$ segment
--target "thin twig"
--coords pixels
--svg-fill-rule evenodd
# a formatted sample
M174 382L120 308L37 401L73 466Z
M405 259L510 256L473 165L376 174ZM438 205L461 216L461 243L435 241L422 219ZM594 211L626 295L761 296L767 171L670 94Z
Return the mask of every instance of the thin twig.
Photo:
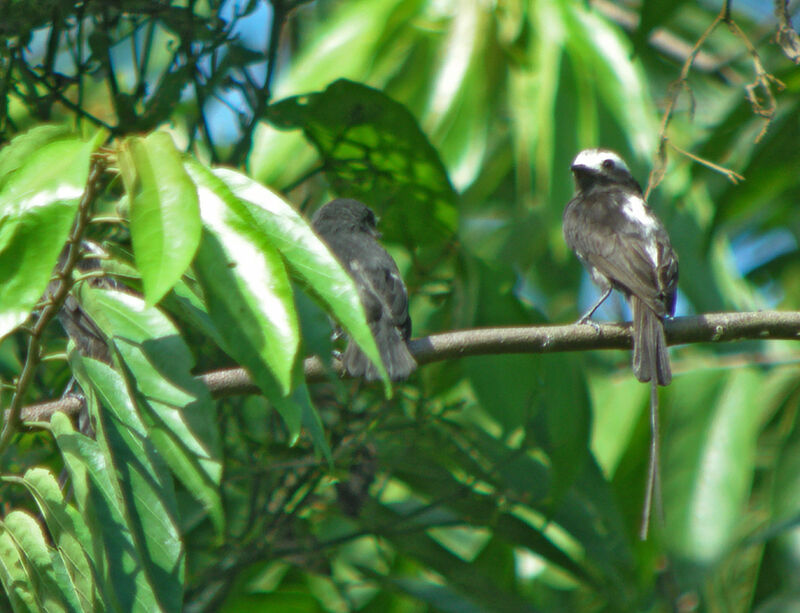
M755 140L757 144L765 134L774 117L777 106L777 102L771 88L773 84L780 90L785 89L785 84L765 70L756 49L742 30L733 20L729 19L726 23L731 32L743 42L752 58L755 74L755 78L753 82L745 86L747 99L750 103L754 113L766 119ZM766 101L761 100L758 94L760 90Z
M21 57L18 64L21 74L42 85L47 89L50 96L71 111L75 112L78 116L86 119L92 123L98 126L106 129L113 133L117 132L117 128L88 112L83 108L65 96L58 88L54 86L43 76L38 74L35 70L31 69L25 61Z
M688 76L696 57L704 43L717 27L724 22L732 33L742 41L752 59L755 75L754 81L745 86L746 96L755 114L766 119L755 140L757 144L764 136L775 115L777 104L772 88L784 89L785 85L765 69L753 44L731 16L730 2L726 0L717 16L699 38L688 55L682 67L679 78L670 86L670 93L659 131L659 142L654 166L650 173L645 194L645 200L664 177L667 162L666 149L668 142L667 131L680 96L685 89L691 97L692 93L688 85ZM726 175L734 183L743 179L740 175L719 165L692 154L669 143L675 150L696 161ZM776 12L781 18L780 0L776 0ZM779 36L783 25L779 22Z
M679 153L689 158L702 165L704 165L726 176L734 184L744 180L743 176L730 169L721 166L674 145L671 141L667 141L670 147Z
M684 89L688 89L688 76L695 59L706 40L726 17L727 13L727 2L716 17L692 47L683 64L679 77L670 87L670 94L662 120L659 132L659 145L655 164L649 175L647 187L645 191L645 200L647 200L651 192L662 180L666 167L666 154L667 130L672 120L677 103L681 93Z
M17 430L22 412L22 400L34 376L41 359L41 337L47 326L60 310L73 284L72 273L81 256L80 244L83 233L88 221L90 208L96 197L106 162L104 156L95 156L92 160L85 190L80 202L75 223L67 243L68 253L63 265L57 273L57 285L51 293L51 298L42 310L30 333L25 362L21 373L17 381L9 408L5 413L5 422L0 439L0 455L7 448Z

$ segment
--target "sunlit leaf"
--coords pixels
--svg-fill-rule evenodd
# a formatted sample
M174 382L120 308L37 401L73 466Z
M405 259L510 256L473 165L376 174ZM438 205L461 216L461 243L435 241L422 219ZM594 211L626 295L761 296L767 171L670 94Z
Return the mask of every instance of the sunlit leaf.
M0 177L0 337L4 336L25 321L47 287L58 257L68 237L88 177L90 156L97 145L95 141L86 142L76 137L62 134L57 130L43 130L39 129L17 137L9 152L0 159L0 166L7 174Z
M299 346L299 326L293 300L292 290L282 258L266 234L255 224L248 209L221 180L197 164L188 164L187 168L198 187L201 211L205 229L195 265L197 276L204 293L209 314L225 343L224 349L248 369L256 382L279 411L286 422L294 439L299 434L302 418L302 408L289 398L293 385L293 370Z
M3 527L14 540L20 551L24 552L30 577L36 590L36 596L43 611L58 613L78 609L78 599L68 583L61 583L61 580L66 578L62 561L48 545L39 523L29 513L15 509L4 518Z
M119 153L120 170L124 181L130 204L131 235L137 267L141 273L145 296L149 304L156 304L187 269L193 258L200 242L201 226L196 189L183 167L183 161L170 136L165 132L155 132L145 138L131 137L122 146Z
M95 546L94 540L80 513L66 502L55 478L51 472L42 468L33 468L26 471L24 478L6 477L7 481L24 485L34 497L48 527L64 565L73 589L83 610L93 611L97 605L95 598L95 574L99 569L92 565L91 557ZM66 586L61 587L66 590Z
M307 283L347 332L381 370L383 365L365 316L354 282L301 216L276 194L247 177L230 169L218 169L213 172L222 179L247 208L252 220L283 256L291 271Z
M664 495L668 534L675 553L699 566L713 564L727 553L737 537L736 527L752 482L755 465L755 447L760 427L759 398L761 394L762 376L754 369L738 369L729 373L713 402L702 399L704 395L688 393L688 386L680 396L682 402L673 404L669 428L664 435ZM688 379L684 385L702 386L701 373Z

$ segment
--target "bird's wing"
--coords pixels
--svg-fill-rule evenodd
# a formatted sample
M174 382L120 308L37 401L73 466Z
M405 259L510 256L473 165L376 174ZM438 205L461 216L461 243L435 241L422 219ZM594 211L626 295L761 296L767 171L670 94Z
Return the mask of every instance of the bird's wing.
M677 263L666 233L660 223L650 233L644 233L641 227L633 222L616 207L601 212L607 217L600 224L596 218L597 211L587 208L581 208L569 219L565 218L565 235L571 248L581 255L585 262L611 281L615 285L638 297L657 314L664 316L672 311L674 288L677 281Z
M407 339L410 334L410 320L408 314L408 294L399 272L387 253L385 258L376 258L365 264L353 260L350 264L350 270L357 282L367 314L367 318L369 322L377 321L383 318L394 327L403 331L403 337Z

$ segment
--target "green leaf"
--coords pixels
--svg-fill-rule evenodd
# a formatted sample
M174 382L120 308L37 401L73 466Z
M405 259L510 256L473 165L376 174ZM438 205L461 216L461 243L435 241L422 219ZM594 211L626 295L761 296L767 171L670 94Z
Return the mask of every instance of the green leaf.
M192 262L200 242L201 226L196 188L184 169L181 155L175 147L170 135L164 132L155 132L144 138L132 137L126 140L119 152L120 169L130 202L130 226L136 264L142 276L145 297L149 306L157 303L174 285Z
M50 426L70 474L79 508L98 544L103 545L102 553L95 553L95 560L103 556L105 560L103 580L106 584L105 592L112 601L107 606L125 611L147 613L161 610L137 550L131 527L125 517L121 502L120 487L105 452L101 448L99 443L75 431L68 417L58 412L51 417ZM95 416L99 413L95 410L90 410Z
M535 439L541 443L550 460L552 472L551 495L556 507L587 466L591 425L591 406L582 362L579 356L564 354L537 356L538 365L533 376L537 377L538 387L537 403L539 407L531 431Z
M433 610L454 613L488 613L491 609L476 604L448 586L429 580L407 577L400 577L386 576L377 572L372 568L362 565L356 565L357 570L373 581L377 582L383 590L392 590L404 593L423 603L430 605Z
M377 208L384 215L386 240L402 243L411 248L430 245L439 246L451 239L457 226L456 195L438 154L407 109L378 90L341 78L324 91L286 99L271 106L268 112L269 119L281 128L300 127L315 145L323 159L325 171L338 195L359 199Z
M185 555L177 525L177 509L173 483L163 461L147 436L147 430L131 400L125 380L108 365L93 359L83 359L82 363L104 409L94 417L99 439L108 466L114 467L115 475L111 482L123 503L121 510L133 537L137 556L158 601L168 611L179 610L181 606Z
M596 12L564 3L564 15L566 31L564 42L566 51L576 64L582 64L592 72L592 79L603 103L622 130L627 141L634 152L643 157L651 155L656 146L657 122L657 113L649 91L647 77L640 63L631 57L631 45L624 35Z
M185 485L187 489L208 511L219 534L224 530L224 518L219 489L222 470L220 445L215 406L206 387L192 376L193 357L175 327L159 309L146 305L141 299L128 293L95 290L83 285L79 297L81 305L115 345L130 372L131 385L138 394L138 402L147 423L150 440L174 473Z
M462 594L469 600L490 610L517 611L521 613L536 610L518 594L503 589L480 572L471 564L462 560L443 547L422 530L408 530L408 518L403 513L378 505L370 505L369 519L370 523L369 529L392 543L398 551L419 561L443 577L450 586ZM425 518L414 513L414 521L425 522ZM406 527L397 534L393 534L401 525Z
M302 409L302 423L306 430L309 434L317 452L322 454L329 464L332 469L333 466L333 459L330 447L326 437L323 423L316 409L313 404L309 391L306 385L298 385L293 394L293 399ZM297 376L302 380L303 375L302 366L298 366L298 371Z
M302 408L285 398L291 393L293 378L292 374L299 347L299 325L293 301L292 289L280 254L255 222L248 209L220 179L198 164L189 162L187 169L197 185L205 230L195 265L198 280L204 292L209 313L225 343L223 348L249 371L255 381L278 409L295 437L299 431L302 417Z
M67 239L88 177L90 156L96 145L95 141L85 142L73 136L56 137L60 132L34 131L15 138L12 151L0 158L0 168L8 173L0 178L0 337L4 336L24 322L45 291L60 253Z
M41 611L37 598L38 594L26 566L25 560L13 537L3 522L0 522L0 579L3 584L7 596L16 612L31 611Z
M646 48L648 37L655 28L663 25L686 4L687 0L675 0L668 2L642 2L639 14L639 23L638 27L632 36L633 41L636 47L639 52Z
M329 6L324 19L309 20L307 44L299 46L289 62L275 73L273 93L277 99L304 92L320 90L337 78L361 79L368 73L370 83L384 83L397 71L392 62L376 62L376 58L385 48L386 35L393 37L424 10L425 0L357 0ZM269 185L281 187L291 184L306 174L318 157L301 133L278 130L264 122L256 132L248 160L253 176Z
M644 407L649 404L649 386L642 384L633 377L618 379L606 377L593 377L590 382L592 390L593 407L592 450L597 461L607 476L613 476L621 462L625 449L629 446L637 423L640 419Z
M741 516L752 483L755 466L756 444L762 418L759 399L763 396L763 375L754 369L742 368L730 371L721 387L709 389L717 395L710 402L703 388L708 389L707 373L691 374L679 379L680 389L671 390L681 400L670 404L670 424L663 437L664 458L663 479L667 537L674 552L686 561L702 566L715 564L726 554L739 535Z
M40 149L58 140L75 138L69 127L55 124L43 124L35 127L15 137L0 150L0 190L2 190L6 182L12 177L14 172L25 166L30 156Z
M72 506L67 504L55 478L49 470L42 468L30 468L22 478L9 476L4 478L7 482L18 483L25 486L34 498L47 525L68 574L71 586L80 602L82 611L95 611L98 605L95 595L95 576L100 570L91 558L95 546L93 537L80 513Z
M56 567L64 568L61 560L47 544L40 525L31 515L24 511L14 509L4 519L4 527L15 541L27 562L30 577L36 590L36 596L40 603L43 611L56 613L69 611L78 611L78 602L70 584L61 585ZM62 578L66 574L61 572Z
M292 273L307 283L314 293L373 362L383 371L383 365L373 337L366 321L366 317L354 283L325 245L316 235L304 218L275 193L246 176L230 169L216 169L213 173L223 181L248 209L253 222L277 249L285 260ZM388 384L388 375L384 373L384 377Z

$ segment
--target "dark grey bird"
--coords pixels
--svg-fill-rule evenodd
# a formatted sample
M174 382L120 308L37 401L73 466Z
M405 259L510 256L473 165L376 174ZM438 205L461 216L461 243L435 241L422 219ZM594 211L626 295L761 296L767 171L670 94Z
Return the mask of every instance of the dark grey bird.
M385 249L378 243L377 220L372 210L359 201L351 199L336 199L321 207L315 214L312 220L313 227L355 282L371 330L388 374L393 381L405 380L417 366L407 344L411 334L411 322L408 311L408 294L395 262ZM379 371L351 339L343 355L343 364L349 375L372 381L380 378Z
M629 302L633 316L633 371L639 381L651 381L651 424L653 440L641 538L646 537L653 493L658 496L658 458L657 385L669 385L672 376L663 322L664 318L674 314L678 276L678 260L663 224L646 204L641 187L619 155L607 149L588 149L578 153L571 166L577 192L567 205L563 215L563 230L566 242L583 264L594 282L603 292L600 298L578 322L585 324L614 288L620 291Z

